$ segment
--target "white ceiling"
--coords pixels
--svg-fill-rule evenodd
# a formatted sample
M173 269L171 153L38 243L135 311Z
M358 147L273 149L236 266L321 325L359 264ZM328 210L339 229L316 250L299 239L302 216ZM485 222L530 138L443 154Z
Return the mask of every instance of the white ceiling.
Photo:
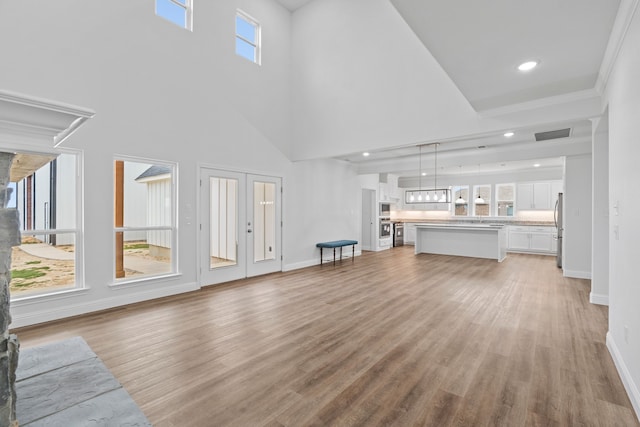
M538 163L542 168L561 167L563 163L562 157L568 155L578 155L591 152L591 123L588 119L570 122L558 123L544 128L534 127L518 129L512 137L506 137L502 134L489 134L463 139L442 141L438 147L438 175L454 175L462 173L491 173L530 169L535 170ZM356 166L359 173L390 173L403 177L417 176L419 170L420 144L372 152L366 157L360 152L340 157ZM422 146L422 171L432 175L435 169L435 146ZM534 133L542 131L550 131L571 128L570 137L541 141L536 141Z
M277 1L290 11L292 12L301 7L314 0L277 0Z
M517 110L519 105L549 105L589 92L589 97L597 94L595 86L621 0L428 0L388 0L478 113L485 116L501 111ZM512 138L505 138L502 133L471 136L456 140L444 140L439 147L439 161L438 174L451 174L531 169L535 163L543 167L560 167L563 156L587 153L591 151L591 122L585 118L580 120L514 129L516 133ZM404 177L417 176L418 142L412 145L373 152L369 157L363 157L361 152L339 157L356 165L359 173L392 173ZM536 143L533 133L561 129L567 127L572 129L571 137ZM292 11L316 0L277 0ZM525 74L517 70L517 65L528 60L537 60L541 65ZM431 175L434 171L432 154L427 154L425 170ZM426 146L424 152L434 149Z
M599 70L620 2L619 0L486 0L482 1L450 0L423 1L409 0L390 0L403 18L476 110L481 111L594 88ZM541 61L537 68L527 73L517 71L517 65L529 60Z

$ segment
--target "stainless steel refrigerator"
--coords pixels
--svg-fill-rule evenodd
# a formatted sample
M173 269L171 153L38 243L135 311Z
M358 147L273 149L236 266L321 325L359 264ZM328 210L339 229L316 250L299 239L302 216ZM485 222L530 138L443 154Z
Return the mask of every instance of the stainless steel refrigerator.
M563 193L558 193L558 197L556 201L554 212L554 220L557 231L556 235L557 241L557 267L562 269L562 262L563 232Z

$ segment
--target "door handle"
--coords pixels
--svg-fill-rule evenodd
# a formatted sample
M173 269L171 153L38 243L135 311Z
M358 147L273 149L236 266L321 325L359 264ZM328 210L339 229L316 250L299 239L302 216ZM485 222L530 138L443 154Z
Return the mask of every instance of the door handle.
M252 233L252 231L253 230L249 229L248 228L247 233Z

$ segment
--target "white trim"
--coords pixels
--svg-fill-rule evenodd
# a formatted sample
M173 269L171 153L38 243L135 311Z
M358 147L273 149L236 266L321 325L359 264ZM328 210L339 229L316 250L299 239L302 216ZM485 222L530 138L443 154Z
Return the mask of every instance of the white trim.
M13 321L10 326L13 328L18 328L80 315L150 300L199 290L197 283L191 282L167 287L157 288L133 294L120 295L108 298L103 298L88 302L80 302L75 304L71 304L61 307L56 304L46 304L46 308L40 310L34 309L30 310L29 313L19 313L21 305L12 303L11 308ZM64 298L76 297L82 295L81 293L64 295ZM49 300L55 300L60 299L60 295L53 295Z
M563 276L565 277L572 278L587 279L591 279L591 272L589 271L584 271L570 270L564 269L563 272Z
M42 98L35 97L5 90L0 90L0 101L9 102L37 108L44 109L56 112L88 118L92 118L96 114L95 111L86 108L60 102L56 102Z
M603 94L605 90L612 71L627 34L628 30L640 3L640 0L634 0L626 1L622 0L620 5L609 39L598 74L595 86L596 91L600 94Z
M11 297L11 304L22 301L58 295L87 289L85 280L84 261L85 257L84 250L84 151L79 149L60 148L50 148L34 147L30 146L31 150L18 148L14 145L0 144L0 149L10 150L15 149L15 152L39 154L43 153L61 155L63 154L75 157L75 169L76 179L75 194L76 208L75 212L76 222L76 228L72 229L26 230L21 230L21 235L45 235L68 234L74 235L75 254L74 265L74 278L75 282L73 287L59 291L54 290L49 292L38 293L21 297L17 294L15 299Z
M11 307L21 307L36 304L43 302L55 301L70 298L86 292L90 289L86 287L84 288L72 288L64 289L47 293L42 293L28 294L23 296L21 295L16 296L16 298L11 300Z
M171 197L172 201L171 208L171 225L167 226L117 227L113 227L111 256L113 269L112 284L116 286L138 281L139 279L135 278L129 279L115 277L115 249L116 233L120 232L135 231L171 231L171 272L145 277L140 279L148 280L159 279L179 275L179 253L178 204L179 202L178 187L179 164L176 162L124 155L115 154L112 161L115 166L115 161L120 161L133 163L165 166L171 169L169 176L171 180ZM112 179L114 198L115 196L115 175ZM115 222L115 211L112 220L113 225Z
M108 284L109 288L115 290L119 290L126 289L143 285L146 285L150 283L156 283L164 280L177 278L183 275L180 273L168 273L166 274L158 275L136 276L130 279L119 279L114 283Z
M0 113L0 133L3 139L17 139L30 144L46 146L50 144L54 147L58 146L70 136L87 120L95 116L95 112L93 110L16 93L0 89L0 111L11 111L14 103L21 106L19 115L6 117ZM43 113L48 114L43 118ZM43 125L40 123L48 123Z
M185 5L176 0L167 0L171 3L185 10L185 25L180 27L187 30L193 32L193 4L192 0L186 0ZM176 25L178 25L175 22L171 21L164 16L158 14L157 6L158 0L154 1L154 9L155 15L160 17Z
M640 420L640 391L637 384L634 382L630 372L610 331L606 333L606 344L608 348L623 384L634 409L639 422Z
M594 294L592 291L590 294L590 303L600 305L608 306L609 304L609 299L608 295L598 294Z
M285 272L304 268L320 265L320 259L318 253L318 258L311 260L303 261L295 263L289 264L285 264L283 267L283 272ZM347 255L343 255L342 262L352 259L351 252ZM323 266L326 264L333 264L333 260L332 257L329 261L328 259L323 260ZM357 249L355 252L355 257L362 256L362 251ZM336 266L339 266L339 261L340 260L336 259ZM355 260L352 262L356 262Z

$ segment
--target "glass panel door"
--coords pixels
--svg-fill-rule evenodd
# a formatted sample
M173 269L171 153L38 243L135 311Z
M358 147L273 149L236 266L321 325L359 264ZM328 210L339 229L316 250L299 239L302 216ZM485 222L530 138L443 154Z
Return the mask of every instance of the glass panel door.
M248 242L247 246L250 252L247 259L252 261L247 265L247 277L278 271L281 271L281 224L280 205L281 195L280 191L281 185L281 178L256 175L247 175L248 195L247 206L251 209L246 216L254 221L248 221L247 234Z
M244 174L203 168L201 172L201 205L202 209L201 230L201 282L203 286L235 280L246 277L245 265L246 241L243 225L245 221L245 185L246 179Z
M200 285L205 286L273 272L282 270L281 243L281 178L201 168L200 198L201 202L200 239Z

